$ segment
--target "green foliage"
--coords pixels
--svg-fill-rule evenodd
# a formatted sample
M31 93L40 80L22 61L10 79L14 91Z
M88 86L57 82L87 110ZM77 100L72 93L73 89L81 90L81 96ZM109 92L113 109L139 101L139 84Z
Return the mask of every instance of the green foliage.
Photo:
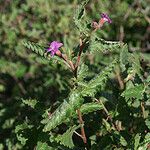
M81 1L74 0L70 1L29 0L19 1L2 0L0 3L0 56L1 54L0 64L0 149L17 150L27 150L31 149L42 150L67 150L71 149L76 150L84 149L95 150L107 150L111 149L118 150L148 150L150 146L150 108L150 78L149 31L149 14L148 1L143 1L139 0L131 1L127 0L123 1L118 0L110 1L105 0L101 1L91 1L87 0ZM62 57L56 56L53 57L46 51L48 44L53 41L58 41L64 43L61 49ZM93 21L99 22L101 13L107 13L112 20L112 25L105 22L100 29L94 30L92 26ZM87 140L87 144L84 144L83 140L79 134L81 134L81 127L84 127ZM83 122L79 122L79 115L77 110L80 110ZM78 56L82 50L81 57ZM79 65L76 64L79 59Z
M44 47L32 42L27 41L29 42L24 42L23 45L29 49L30 49L34 52L47 59L50 60L51 57L49 52L48 54L45 47L44 49Z
M44 128L43 131L49 131L57 126L63 122L69 117L70 118L72 116L73 112L80 108L83 102L83 97L82 99L81 95L86 96L94 96L94 95L99 87L102 86L104 86L104 84L106 81L108 77L111 73L116 63L116 59L114 62L101 73L89 81L85 87L83 87L83 89L79 91L79 90L74 91L70 96L68 102L66 101L64 101L60 107L54 112L50 118L50 119ZM89 108L90 110L90 107Z
M82 105L80 109L81 113L83 114L87 114L91 112L92 112L103 109L102 105L100 103L96 103L92 102L93 103L87 103Z
M27 105L33 108L35 108L36 104L38 103L37 100L33 99L30 99L26 100L22 99L22 102Z
M148 129L150 129L150 118L147 118L145 121L146 126L147 124Z
M92 35L92 37L90 43L90 51L94 53L96 51L103 53L107 53L112 52L117 53L122 49L123 45L123 43L121 42L105 41L105 40L100 38L95 35Z
M139 85L135 85L135 86L125 90L122 94L122 96L124 96L126 100L133 98L136 98L138 100L139 98L139 100L143 98L143 94L145 91L144 85L140 84Z
M137 133L135 137L134 150L137 150L139 145L141 136L138 134Z
M17 125L15 129L15 131L17 138L21 143L23 145L25 145L27 140L29 139L26 137L25 138L23 134L25 133L23 131L26 129L30 129L34 126L33 125L29 125L26 123L22 123L24 124Z
M54 150L54 148L53 148L47 145L49 144L46 143L38 142L36 148L36 150Z
M145 138L143 142L141 143L140 144L139 149L143 148L144 149L148 148L150 141L150 133L147 133L145 136Z
M86 0L80 5L79 5L74 14L74 19L73 17L74 21L74 22L80 33L87 35L88 33L87 34L88 30L87 25L88 22L87 17L85 20L85 7L89 1L90 0Z
M53 134L50 138L50 141L53 142L54 142L54 141L63 145L67 147L72 149L74 146L74 144L72 138L74 131L78 129L80 126L72 126L74 127L70 127L65 133L61 135L57 135L57 137L54 137Z
M92 79L87 83L86 87L83 88L82 93L83 96L94 96L97 90L98 88L99 90L99 88L104 86L107 80L111 74L117 62L115 59L110 66L106 67L102 72Z
M18 62L16 63L7 61L3 59L1 59L0 62L0 67L1 73L8 74L6 73L10 73L11 76L16 76L18 78L22 77L25 73L27 68L26 66ZM18 69L19 68L21 69Z
M79 91L77 90L73 92L70 96L68 102L66 101L63 102L52 115L49 120L46 124L44 128L43 131L46 132L51 130L65 121L68 117L70 118L72 116L73 112L74 112L81 106L83 102L83 98L82 98L80 93L78 93ZM45 124L45 122L44 123L43 121L41 122Z

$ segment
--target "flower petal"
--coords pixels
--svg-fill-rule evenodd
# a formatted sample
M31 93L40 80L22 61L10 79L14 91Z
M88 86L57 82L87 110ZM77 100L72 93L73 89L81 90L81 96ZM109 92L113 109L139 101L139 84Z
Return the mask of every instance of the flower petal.
M101 17L107 21L108 23L112 23L112 21L106 13L102 13L101 16Z
M58 41L54 41L52 42L51 42L48 49L46 50L49 52L51 52L51 56L53 57L57 51L58 51L61 46L63 46L63 43L57 42Z

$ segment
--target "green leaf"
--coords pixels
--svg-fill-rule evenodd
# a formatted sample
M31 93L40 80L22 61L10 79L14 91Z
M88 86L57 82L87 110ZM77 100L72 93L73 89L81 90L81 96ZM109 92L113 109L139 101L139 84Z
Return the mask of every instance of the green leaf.
M23 103L33 108L35 108L36 104L38 103L37 100L33 99L21 99Z
M128 58L129 60L129 56L128 47L126 43L121 49L120 56L120 66L122 71L125 71L126 70L125 66L129 63Z
M74 146L74 144L72 138L74 131L78 129L80 126L81 125L78 126L74 125L74 126L69 128L63 135L57 135L57 137L53 137L53 136L50 138L51 142L56 141L56 142L61 144L67 147L72 149Z
M103 108L103 107L100 103L96 102L97 103L91 102L93 103L87 103L82 105L80 109L81 113L84 115L85 114L89 114L87 113L93 112L98 110L102 110Z
M27 67L19 62L16 63L7 61L3 59L1 59L0 62L0 67L1 73L6 73L19 78L19 77L23 77L24 73L25 74Z
M56 150L56 149L49 146L48 145L46 142L43 143L39 141L37 144L36 149L37 150Z
M85 33L83 34L87 35L88 28L87 27L87 22L89 21L85 20L87 19L83 20L83 16L85 15L85 7L89 0L85 0L82 4L78 6L78 7L75 11L73 19L74 19L74 22L77 28L79 29L80 33Z
M133 139L135 139L134 146L134 150L137 150L140 142L141 137L140 134L136 134L135 138Z
M0 150L4 150L4 146L1 142L0 145Z
M117 62L118 61L114 60L111 65L106 68L98 75L93 79L89 81L89 82L86 87L85 87L82 89L73 91L68 100L68 101L65 100L55 111L52 115L50 119L49 120L45 119L40 122L47 125L44 126L44 127L43 131L45 132L49 131L53 129L57 126L66 121L66 119L71 117L78 108L80 108L84 100L82 97L83 96L94 96L98 87L103 86L109 75L111 74L114 67Z
M143 79L141 74L142 68L140 62L140 55L137 53L133 53L135 54L131 54L129 58L129 61L132 66L131 69L132 69L134 73L138 74L138 75L141 79L142 80Z
M6 119L2 126L3 130L4 129L12 128L13 125L16 120L16 118L8 118L10 119Z
M77 80L80 81L81 81L87 76L88 72L88 66L84 64L83 64L79 66L77 73Z
M92 79L88 82L86 88L85 86L81 92L83 96L94 96L94 95L99 88L105 85L106 82L108 78L112 73L113 70L117 63L117 60L115 60L107 67L99 74L94 78Z
M104 53L113 52L117 52L117 53L119 52L120 54L120 50L123 46L123 43L121 42L105 41L105 40L100 38L95 35L93 35L91 39L89 48L91 53L95 53L96 51Z
M71 117L76 110L81 106L84 100L83 99L81 96L80 92L77 90L76 90L72 92L67 102L66 99L55 111L52 115L50 119L49 119L47 123L44 118L43 122L42 120L41 123L46 124L44 127L43 131L45 132L49 131L53 129L57 126L66 121L66 119Z
M150 118L147 118L145 121L146 126L150 129Z
M125 97L126 100L133 98L139 99L138 100L143 98L143 94L145 90L145 88L143 84L138 84L140 85L137 85L131 88L127 89L124 91L123 92L121 95L121 96Z
M29 49L30 49L37 54L48 60L50 60L55 63L58 62L60 64L64 64L64 60L54 55L53 59L48 51L47 53L47 51L46 48L43 46L39 45L36 43L35 43L28 41L29 42L24 42L23 45Z
M49 60L51 59L51 57L50 53L47 52L45 47L42 46L37 44L37 43L32 42L28 41L29 42L23 42L23 45L29 49L30 49L37 54Z
M32 125L28 125L26 122L22 124L16 126L15 130L16 136L17 134L17 139L22 143L20 144L25 145L27 140L29 139L25 137L24 134L23 130L28 129L30 129L34 126Z
M116 130L113 134L115 138L116 138L121 145L126 146L127 146L128 143L127 142L123 136L117 131Z
M90 0L84 0L84 2L82 2L82 4L78 6L77 10L76 8L74 15L75 13L74 17L75 22L76 21L81 19L84 15L84 9L86 5L89 1Z
M26 129L30 129L34 126L32 125L28 125L26 122L22 124L16 126L15 131L15 133L19 133L18 132L23 130Z
M148 146L150 143L150 133L147 133L145 137L143 142L139 144L138 150L149 150L148 147Z

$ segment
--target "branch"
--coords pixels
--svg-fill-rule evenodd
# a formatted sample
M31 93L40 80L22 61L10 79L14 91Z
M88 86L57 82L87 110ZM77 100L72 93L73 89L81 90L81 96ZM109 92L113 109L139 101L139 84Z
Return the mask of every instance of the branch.
M79 120L81 127L81 132L82 138L84 143L87 144L87 141L84 128L83 125L84 124L80 110L78 109L77 111L79 119Z
M75 66L76 69L79 65L80 60L83 49L84 45L82 39L80 37L80 49L77 60Z

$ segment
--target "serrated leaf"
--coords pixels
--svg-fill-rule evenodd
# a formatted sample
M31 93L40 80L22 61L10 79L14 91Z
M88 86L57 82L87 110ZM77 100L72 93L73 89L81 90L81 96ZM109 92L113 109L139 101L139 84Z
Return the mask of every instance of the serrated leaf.
M23 42L23 45L29 49L30 49L37 54L49 60L51 59L51 57L50 53L47 52L45 47L33 42L27 41L29 42Z
M125 97L126 101L127 100L131 98L142 99L143 98L143 94L145 90L145 88L143 84L138 84L140 85L137 85L131 88L126 89L121 95L121 96Z
M23 145L25 145L27 140L29 139L25 137L24 138L23 131L23 130L28 129L30 129L34 126L32 125L28 125L26 122L22 124L16 126L15 131L17 138L21 143Z
M12 128L13 125L16 120L16 118L8 118L10 119L6 119L2 126L3 129Z
M146 126L150 129L150 118L147 118L145 121Z
M82 104L84 100L83 99L81 96L81 95L78 90L75 90L70 96L67 102L66 99L56 110L52 115L50 119L49 119L47 123L44 118L44 122L40 121L45 124L46 123L46 125L44 127L43 131L45 132L49 131L53 129L57 126L64 122L65 122L66 119L72 116L72 115Z
M36 149L37 150L56 150L56 149L49 146L48 145L45 141L44 143L39 141L37 144Z
M120 53L120 50L123 45L123 43L121 42L107 41L105 41L105 40L98 37L94 35L93 35L91 39L89 48L91 53L93 53L97 51L98 52L106 53L111 52L115 52L119 53L118 52Z
M22 102L27 105L33 108L35 108L36 104L38 103L37 100L33 99L22 99Z
M78 6L78 7L75 11L73 19L74 19L74 22L76 26L79 30L81 32L85 34L87 34L87 29L88 31L87 24L87 20L82 21L84 20L82 19L85 13L85 6L88 2L90 0L84 0L86 1L82 2L82 4Z
M84 64L83 64L79 66L77 73L77 79L78 81L82 81L87 75L88 71L88 66Z
M99 103L95 102L97 103L91 102L93 103L87 103L82 105L80 109L81 112L84 116L84 114L88 114L88 113L92 112L103 109L103 106Z
M34 126L32 125L28 125L26 122L22 124L16 126L15 131L15 133L17 133L22 130L26 129L30 129Z
M99 87L101 87L105 85L105 83L110 75L112 74L112 70L113 70L117 62L117 60L115 60L107 67L99 74L88 82L86 88L85 86L81 92L83 96L94 96L94 95Z
M121 145L126 146L127 146L128 143L127 142L123 136L117 131L116 130L113 134L116 139L118 140Z
M81 19L83 17L84 13L84 9L85 5L90 1L88 0L84 0L81 5L79 5L77 9L76 8L74 15L75 13L74 18L75 22L76 21Z
M132 66L132 68L131 68L133 71L134 72L137 74L138 74L138 75L141 79L142 81L142 77L141 72L142 68L140 62L140 58L139 54L135 53L133 54L131 54L129 58L129 60Z
M63 102L56 110L52 115L50 119L49 120L45 119L40 122L47 125L44 126L44 127L43 131L45 132L49 131L53 129L57 126L64 122L65 122L66 119L72 117L72 116L77 109L80 108L84 100L82 97L83 96L94 96L94 95L96 92L98 87L103 86L103 85L107 79L110 74L111 74L114 67L117 62L118 61L114 60L111 65L106 68L98 75L93 79L89 81L89 82L86 87L85 87L82 89L73 91L70 96L68 100Z
M80 107L80 111L82 115L87 115L89 113L94 112L100 110L104 109L103 108L103 107L100 103L96 102L97 103L93 102L90 102L92 103L86 103L84 104ZM77 112L75 112L72 114L72 118L78 118L78 116ZM65 122L66 123L70 122L70 118L67 118Z
M150 143L150 133L147 133L145 137L143 142L139 144L138 150L149 150L148 147Z
M67 147L72 149L74 146L74 144L72 138L74 131L78 129L80 126L81 125L78 126L74 125L74 126L69 128L63 135L58 135L57 137L53 137L53 138L49 140L53 141L57 141L56 142L61 144Z
M127 45L125 45L119 50L121 51L120 54L120 66L122 71L125 71L126 70L125 66L130 62L128 60L129 56L128 49Z
M136 134L135 138L133 139L135 139L134 146L134 150L137 150L140 142L141 137L140 134Z
M1 59L0 62L0 67L1 73L7 73L13 76L18 77L18 78L23 76L25 74L27 67L19 62L16 63L7 61L3 59Z

